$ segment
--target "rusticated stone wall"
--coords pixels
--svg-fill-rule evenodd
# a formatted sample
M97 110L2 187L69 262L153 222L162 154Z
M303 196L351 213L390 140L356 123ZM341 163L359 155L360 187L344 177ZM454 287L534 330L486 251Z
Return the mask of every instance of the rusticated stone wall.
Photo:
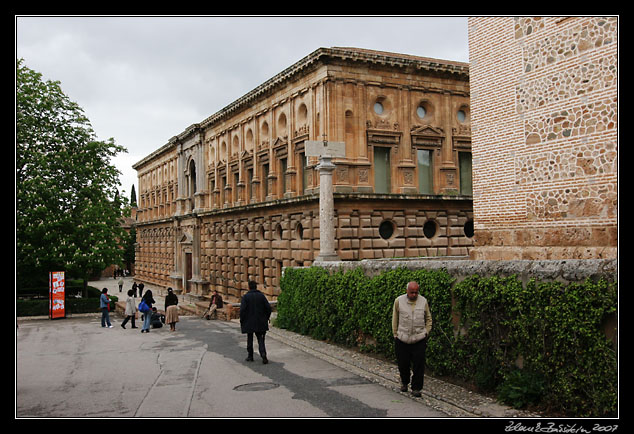
M617 43L618 17L476 17L469 20L470 67L475 245L471 253L472 259L524 259L615 258L617 246L617 165L618 148L617 125Z
M211 289L216 289L229 300L236 300L248 290L247 282L252 279L261 285L260 289L272 299L279 295L279 283L284 267L310 266L319 252L319 232L320 228L318 195L280 200L277 204L255 204L235 209L220 210L168 221L139 224L137 228L137 280L184 290L194 295L204 295ZM402 196L360 197L355 194L335 193L335 205L336 249L341 259L357 263L361 260L378 258L431 257L466 257L473 244L471 201L463 198L426 198ZM185 273L179 273L176 264L183 263Z

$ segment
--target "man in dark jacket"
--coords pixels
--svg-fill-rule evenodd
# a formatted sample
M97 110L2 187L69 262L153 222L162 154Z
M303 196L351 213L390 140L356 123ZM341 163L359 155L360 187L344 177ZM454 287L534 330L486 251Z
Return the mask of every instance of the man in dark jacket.
M249 290L242 298L240 306L240 316L241 332L247 334L247 346L248 356L246 361L253 361L253 333L257 337L260 356L262 357L262 364L268 363L267 355L265 345L265 334L268 329L268 323L271 313L271 307L264 294L257 290L257 284L253 281L248 281Z

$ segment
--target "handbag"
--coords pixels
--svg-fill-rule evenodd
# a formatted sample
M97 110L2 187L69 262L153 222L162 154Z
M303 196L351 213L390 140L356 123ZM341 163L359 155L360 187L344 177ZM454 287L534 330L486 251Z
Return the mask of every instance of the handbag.
M139 305L138 308L139 311L143 313L145 313L149 312L150 308L149 307L144 300L142 300Z

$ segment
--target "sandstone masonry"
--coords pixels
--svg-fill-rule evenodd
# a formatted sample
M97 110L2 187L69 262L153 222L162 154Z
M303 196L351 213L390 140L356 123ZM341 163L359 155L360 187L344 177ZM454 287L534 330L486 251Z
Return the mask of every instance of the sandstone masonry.
M473 222L471 192L471 135L468 64L362 49L334 47L318 49L216 113L189 127L135 165L139 179L137 226L136 279L203 297L215 288L227 298L239 297L247 288L247 280L254 279L261 290L273 299L278 293L283 267L311 265L319 253L319 176L316 157L306 156L305 141L324 140L345 142L346 157L333 159L335 251L339 259L348 260L421 256L467 256L473 245Z

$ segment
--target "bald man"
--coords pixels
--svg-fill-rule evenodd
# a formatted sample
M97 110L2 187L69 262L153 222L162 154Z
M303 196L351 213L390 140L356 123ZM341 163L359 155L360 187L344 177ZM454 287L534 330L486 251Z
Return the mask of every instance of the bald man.
M419 292L418 282L408 282L406 293L396 298L393 305L392 327L395 343L395 352L401 380L401 391L407 392L411 377L411 394L420 398L424 380L425 358L427 340L432 328L432 318L427 300Z

